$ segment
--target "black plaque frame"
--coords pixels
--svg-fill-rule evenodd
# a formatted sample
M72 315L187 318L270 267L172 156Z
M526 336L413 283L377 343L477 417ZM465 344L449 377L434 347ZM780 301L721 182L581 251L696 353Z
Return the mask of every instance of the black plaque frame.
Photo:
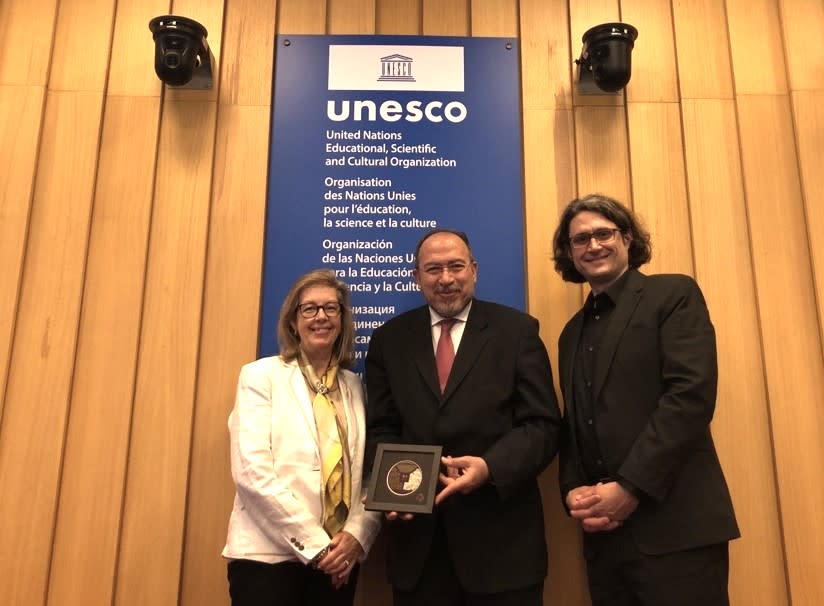
M382 443L378 445L372 470L365 506L366 510L391 511L402 513L432 513L437 485L442 451L442 446ZM398 469L419 468L423 476L417 486L407 492L397 484L399 474Z

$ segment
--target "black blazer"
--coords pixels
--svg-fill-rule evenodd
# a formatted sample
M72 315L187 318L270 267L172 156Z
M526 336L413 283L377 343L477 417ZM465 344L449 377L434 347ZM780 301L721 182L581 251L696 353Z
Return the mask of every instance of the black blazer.
M663 554L727 541L739 536L731 500L709 429L715 406L717 378L715 334L702 293L693 279L684 275L661 275L647 276L631 268L624 291L617 302L597 358L593 385L596 410L596 430L605 466L613 478L624 478L644 492L639 506L625 524L641 551L651 554ZM562 497L572 488L588 483L581 466L575 429L575 408L573 398L573 365L583 325L583 311L579 311L564 328L559 340L559 366L562 391L566 403L560 459L560 478ZM597 544L598 532L585 537L588 543Z
M400 590L411 590L417 582L429 550L436 521L443 523L456 573L467 591L482 593L501 592L538 583L546 576L547 562L542 506L536 477L557 453L560 415L553 388L549 359L535 319L515 309L474 299L443 397L438 386L428 305L417 308L396 317L373 332L366 361L367 407L367 447L365 463L371 465L378 442L393 442L442 445L444 455L484 457L494 482L467 495L453 494L430 515L417 515L411 522L396 521L386 525L389 536L388 572L391 583Z

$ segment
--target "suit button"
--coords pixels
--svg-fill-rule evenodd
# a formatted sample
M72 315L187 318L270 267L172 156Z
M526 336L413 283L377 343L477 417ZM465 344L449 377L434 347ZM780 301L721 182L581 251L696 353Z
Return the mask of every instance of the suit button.
M290 541L292 544L296 544L297 542L296 538L291 536Z
M295 546L297 546L298 550L303 551L304 547L304 545L299 543Z
M587 419L587 421L586 421L588 425L592 425L593 424L593 420L591 419Z

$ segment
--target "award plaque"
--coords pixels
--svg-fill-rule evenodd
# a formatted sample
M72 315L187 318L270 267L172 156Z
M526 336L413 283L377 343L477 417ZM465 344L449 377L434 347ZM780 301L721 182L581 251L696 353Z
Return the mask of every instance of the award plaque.
M391 444L383 443L378 445L372 470L365 506L366 510L394 511L401 513L431 513L437 485L442 447L429 445Z

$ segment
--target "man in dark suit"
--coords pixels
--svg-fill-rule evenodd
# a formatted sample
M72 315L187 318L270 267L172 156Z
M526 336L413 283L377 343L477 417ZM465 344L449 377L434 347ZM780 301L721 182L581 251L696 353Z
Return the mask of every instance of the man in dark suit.
M473 298L478 270L465 233L440 229L427 233L417 245L414 276L428 304L394 318L373 332L366 361L367 407L367 464L372 462L377 443L435 444L443 447L442 489L437 496L433 515L388 514L389 549L387 568L396 606L419 605L465 605L528 606L541 604L547 557L541 499L536 478L557 452L560 415L552 384L549 359L535 319L514 309ZM441 349L448 336L455 356L451 369L442 362Z
M644 275L636 269L650 259L650 237L631 211L613 199L598 194L572 201L563 213L554 237L554 265L566 281L589 284L591 291L582 309L568 322L559 339L559 369L565 409L560 456L560 484L565 506L582 524L590 592L594 606L719 606L728 604L728 541L739 536L729 492L718 460L709 427L715 409L717 376L715 336L703 295L693 279L684 275Z

